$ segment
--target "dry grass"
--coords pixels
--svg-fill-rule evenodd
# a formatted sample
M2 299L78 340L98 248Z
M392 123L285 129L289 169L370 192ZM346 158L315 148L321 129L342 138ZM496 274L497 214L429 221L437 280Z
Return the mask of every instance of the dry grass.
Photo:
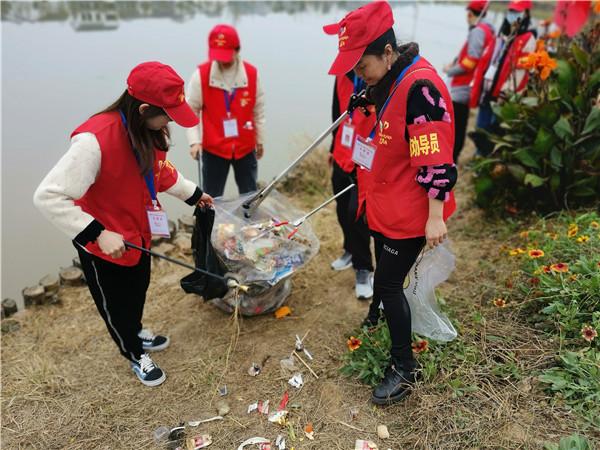
M515 313L494 310L488 303L507 274L505 266L498 265L501 229L483 220L479 211L470 207L470 185L466 174L457 186L460 210L449 226L458 258L458 269L441 291L459 323L464 353L448 359L434 382L419 385L405 403L381 409L370 404L370 389L338 374L347 336L366 314L367 304L354 299L352 271L333 273L327 265L340 251L340 239L333 206L326 209L312 222L323 246L312 264L296 276L289 303L294 315L279 321L270 316L241 319L239 339L230 356L229 369L224 373L226 355L235 329L230 317L179 289L178 282L187 270L156 262L145 312L145 325L170 334L173 345L155 358L169 375L165 384L157 388L145 388L137 381L111 341L85 287L64 289L62 306L32 308L21 315L22 330L2 337L2 449L155 449L152 433L157 426L216 416L217 386L227 383L231 412L223 421L202 425L191 432L212 434L214 449L232 450L250 436L274 437L288 433L256 413L246 414L247 405L259 399L270 400L273 410L288 389L291 402L301 406L290 413L290 424L298 439L287 444L298 449L352 449L356 438L370 438L383 448L456 449L541 448L544 442L578 430L578 421L565 410L551 408L532 375L535 371L550 364L555 354L555 344L522 323ZM316 359L310 364L319 376L318 381L302 368L305 384L301 391L290 387L278 361L293 349L294 336L310 330L306 344ZM330 192L324 151L309 160L301 173L314 174L310 180L312 196L299 200L314 205ZM459 397L452 396L451 380L477 388ZM253 378L245 373L252 362L260 362L269 357L261 374ZM378 439L375 430L377 424L387 424L392 437L385 442ZM308 421L314 424L316 441L304 440L302 430ZM497 372L499 367L516 367L521 376L517 378ZM359 416L349 426L349 407L359 407ZM473 321L473 314L481 314L486 320ZM588 436L598 439L599 434L587 431Z

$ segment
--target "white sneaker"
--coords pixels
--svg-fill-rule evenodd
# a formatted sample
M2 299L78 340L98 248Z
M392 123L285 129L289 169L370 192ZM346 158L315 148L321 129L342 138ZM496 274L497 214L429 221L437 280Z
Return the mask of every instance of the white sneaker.
M347 269L351 267L352 267L352 254L346 251L345 251L343 255L331 263L331 267L333 270L340 271Z
M355 287L356 297L359 299L370 299L373 295L373 273L367 270L356 270L356 282Z
M140 360L131 363L132 369L140 381L147 386L157 386L163 383L166 379L165 373L155 364L147 353L141 355Z

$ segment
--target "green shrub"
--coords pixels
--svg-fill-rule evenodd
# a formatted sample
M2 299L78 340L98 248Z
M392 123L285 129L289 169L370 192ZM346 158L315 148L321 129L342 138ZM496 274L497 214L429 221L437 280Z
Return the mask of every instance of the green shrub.
M597 36L600 31L600 23L591 31L572 42L557 55L557 67L546 81L535 75L531 77L526 96L517 95L494 107L500 129L495 132L486 133L495 146L491 156L474 161L476 204L492 212L507 210L512 212L521 210L546 212L559 209L579 207L596 203L600 192L600 107L594 107L593 103L600 87L600 46Z
M558 444L553 444L549 443L544 445L544 450L592 450L591 444L586 438L578 434L574 434L569 436L561 438Z

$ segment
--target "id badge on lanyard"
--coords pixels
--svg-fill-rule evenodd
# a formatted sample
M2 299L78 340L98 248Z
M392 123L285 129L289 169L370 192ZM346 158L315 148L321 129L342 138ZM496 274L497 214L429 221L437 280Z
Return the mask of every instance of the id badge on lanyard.
M352 160L357 164L370 171L372 167L376 151L376 147L372 141L365 139L358 135L355 140L352 155Z
M342 125L342 130L341 141L341 145L350 149L352 149L355 131L355 129L350 120Z
M169 238L170 234L168 222L168 218L166 212L161 209L155 201L153 201L153 206L147 207L147 213L151 234L157 236L165 237Z
M227 118L223 120L223 124L224 136L226 138L239 137L237 118L231 116L231 104L235 96L236 91L234 88L230 95L227 91L223 91L224 93L225 104L227 112Z

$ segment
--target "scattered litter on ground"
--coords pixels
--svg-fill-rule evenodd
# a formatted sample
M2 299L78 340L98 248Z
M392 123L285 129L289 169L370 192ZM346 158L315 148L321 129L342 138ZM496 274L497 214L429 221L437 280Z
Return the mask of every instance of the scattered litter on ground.
M156 429L155 429L153 434L155 442L158 444L165 442L166 442L170 433L170 429L165 426L161 426Z
M378 446L373 442L372 441L360 440L356 440L355 442L355 446L354 450L378 450Z
M297 368L295 364L294 359L290 357L286 357L288 358L281 359L280 362L280 367L284 370L290 371L292 372L297 370Z
M275 444L277 446L277 450L285 450L286 448L286 441L283 435L278 435L276 439Z
M224 385L220 387L219 386L218 391L220 396L226 396L228 394L228 390L226 385Z
M313 426L311 422L310 422L305 426L304 431L304 433L309 440L314 440L314 431Z
M252 364L248 370L248 374L253 377L258 375L261 371L261 367L256 363L252 363Z
M219 416L223 416L227 415L230 411L230 407L228 403L223 400L221 400L216 403L217 411L219 415Z
M250 445L265 444L270 444L270 440L267 439L262 437L253 437L248 439L243 442L238 446L237 450L243 450L246 446Z
M280 410L282 411L277 411L272 413L268 418L269 422L278 424L284 426L286 425L288 412L287 410Z
M378 425L377 428L377 433L379 438L384 439L388 439L390 436L388 429L386 425Z
M292 311L290 307L286 306L281 306L276 310L274 314L276 319L280 319L289 315L291 315Z
M351 421L355 420L358 416L359 412L359 408L357 407L350 407L349 411L350 421Z
M201 424L210 422L214 421L223 420L223 418L221 414L217 416L216 416L206 419L193 421L189 421L187 424L192 427L196 427L200 425Z
M288 380L288 383L292 386L299 389L303 386L304 382L301 373L296 373L293 377Z
M186 439L186 450L197 450L208 447L212 444L212 439L210 435L203 435L192 438Z
M252 413L253 411L257 411L261 414L263 414L267 415L269 412L269 400L263 401L261 400L256 402L249 405L247 411L248 414Z
M277 410L280 411L285 410L287 406L287 404L289 400L289 395L288 391L285 391L284 395L283 395Z

